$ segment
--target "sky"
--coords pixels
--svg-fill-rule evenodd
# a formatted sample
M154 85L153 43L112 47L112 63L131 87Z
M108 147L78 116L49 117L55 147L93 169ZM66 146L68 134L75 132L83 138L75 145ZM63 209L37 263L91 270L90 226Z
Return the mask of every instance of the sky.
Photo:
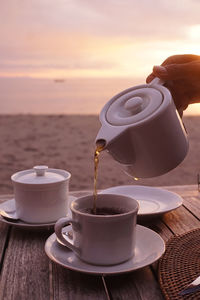
M174 54L189 53L200 54L200 0L66 0L8 0L0 2L0 18L1 22L0 31L0 76L23 76L42 78L76 78L99 77L124 77L145 78L151 71L153 65L159 65L167 57Z

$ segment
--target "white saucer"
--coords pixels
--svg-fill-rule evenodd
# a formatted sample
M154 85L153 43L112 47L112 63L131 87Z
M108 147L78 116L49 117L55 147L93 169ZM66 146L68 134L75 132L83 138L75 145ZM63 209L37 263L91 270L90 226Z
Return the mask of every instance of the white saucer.
M129 272L136 270L151 264L159 259L165 250L165 245L163 240L158 234L151 230L143 226L137 225L136 228L136 241L135 256L131 259L123 263L117 265L109 266L98 266L86 263L81 260L68 248L58 243L56 237L55 233L50 236L47 240L45 244L45 251L47 255L51 260L60 265L66 268L77 271L90 274L97 275L111 275ZM71 231L70 226L64 228L64 232Z
M42 228L51 227L55 225L56 221L48 223L30 223L24 222L20 220L16 222L9 221L4 218L0 215L0 221L1 221L10 225L23 228ZM1 203L0 204L0 209L4 210L9 213L15 212L16 210L15 204L15 200L14 198ZM69 196L69 202L68 206L69 206L71 202L77 198L73 196ZM71 213L71 212L68 208L68 215L72 214Z
M139 207L138 216L145 217L143 216L150 217L158 216L175 209L182 205L183 199L177 194L160 188L154 187L134 185L128 185L126 186L118 186L109 188L102 191L99 193L106 193L123 195L127 196L132 197L139 202Z

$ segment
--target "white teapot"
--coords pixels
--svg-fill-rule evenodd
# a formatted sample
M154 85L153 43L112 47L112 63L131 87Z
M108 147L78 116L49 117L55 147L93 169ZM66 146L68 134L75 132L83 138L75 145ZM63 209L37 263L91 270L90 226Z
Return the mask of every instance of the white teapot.
M100 115L101 127L96 138L96 145L100 144L112 155L115 160L124 165L126 172L133 177L140 178L148 178L158 176L166 173L174 168L181 163L187 154L189 145L186 132L184 126L176 108L170 92L167 88L163 86L161 81L156 77L151 83L132 87L121 92L108 101L101 111Z

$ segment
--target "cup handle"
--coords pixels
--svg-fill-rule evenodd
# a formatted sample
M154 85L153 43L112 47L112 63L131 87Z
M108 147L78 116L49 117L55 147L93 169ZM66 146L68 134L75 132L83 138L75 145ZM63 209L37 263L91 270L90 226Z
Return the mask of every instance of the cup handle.
M64 226L67 226L73 224L75 226L79 225L79 223L75 221L68 217L66 217L59 219L56 223L54 229L55 229L55 233L59 241L73 251L78 254L80 254L80 249L73 244L72 239L71 239L62 233L62 230Z

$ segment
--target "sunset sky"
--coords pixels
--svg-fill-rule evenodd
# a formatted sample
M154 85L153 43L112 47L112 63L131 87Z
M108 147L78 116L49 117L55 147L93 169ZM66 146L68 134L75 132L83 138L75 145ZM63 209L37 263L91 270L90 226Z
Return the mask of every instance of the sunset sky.
M0 32L0 76L22 76L54 78L59 77L145 77L151 71L153 64L159 64L169 55L180 53L189 53L200 54L200 1L195 0L77 0L6 0L0 2L0 17L1 21Z

